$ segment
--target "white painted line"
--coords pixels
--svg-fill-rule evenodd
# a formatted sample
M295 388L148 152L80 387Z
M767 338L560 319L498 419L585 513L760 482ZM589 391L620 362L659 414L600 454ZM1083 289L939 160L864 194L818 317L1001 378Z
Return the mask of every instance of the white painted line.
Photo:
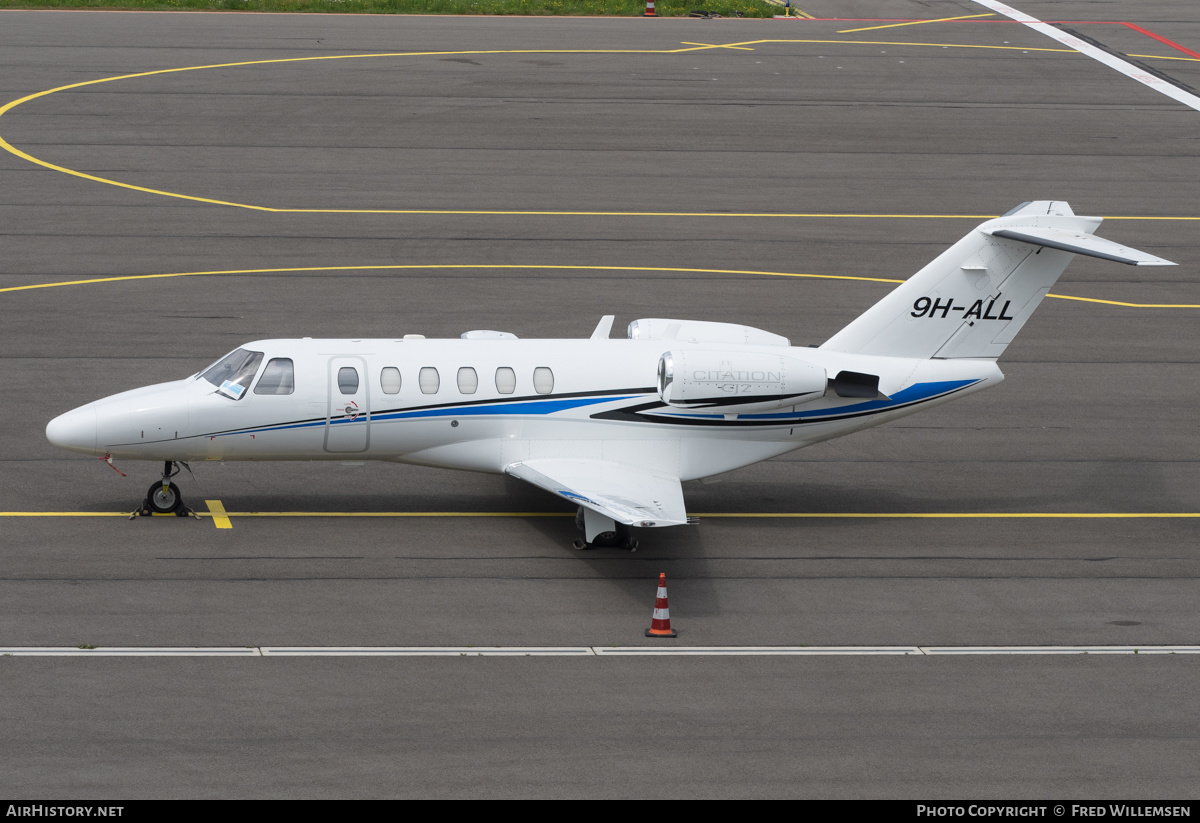
M754 656L758 655L775 656L827 656L848 655L861 656L884 655L920 655L924 652L917 646L883 647L817 647L795 646L711 646L637 646L633 647L593 647L594 653L601 656L614 655L647 656Z
M1058 647L1026 646L1012 647L922 647L923 652L928 655L1059 655L1100 654L1104 655L1123 654L1200 654L1200 646L1066 646Z
M261 647L262 656L393 656L398 657L421 656L590 656L594 653L591 647L504 647L465 646L461 647Z
M0 647L0 655L23 656L83 656L87 657L108 656L222 656L256 657L261 655L257 647L106 647L92 648L66 647Z
M973 0L978 4L1004 15L1069 47L1137 81L1142 84L1195 110L1200 111L1200 98L1149 73L1142 69L1061 30L996 0Z
M474 656L555 656L838 656L1069 655L1200 654L1200 645L1092 646L976 646L950 647L888 646L698 646L653 645L649 646L566 647L546 646L363 647L106 647L92 649L69 647L0 647L0 656L55 656L88 657L114 656L137 657L162 656L310 657L351 656L387 657Z

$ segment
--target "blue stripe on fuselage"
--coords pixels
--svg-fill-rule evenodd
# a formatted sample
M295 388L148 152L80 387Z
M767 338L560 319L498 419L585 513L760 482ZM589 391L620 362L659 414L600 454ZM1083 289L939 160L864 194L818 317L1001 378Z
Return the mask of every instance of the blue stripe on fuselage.
M488 415L544 415L600 403L628 400L633 396L606 396L587 398L573 398L557 400L501 402L497 404L392 412L373 415L371 420L408 419L443 416Z
M854 404L812 410L765 414L737 414L737 420L795 420L826 416L837 416L881 411L930 399L979 382L977 379L913 384L887 399L880 399ZM700 414L666 411L655 413L666 416L721 420L725 419L724 414Z

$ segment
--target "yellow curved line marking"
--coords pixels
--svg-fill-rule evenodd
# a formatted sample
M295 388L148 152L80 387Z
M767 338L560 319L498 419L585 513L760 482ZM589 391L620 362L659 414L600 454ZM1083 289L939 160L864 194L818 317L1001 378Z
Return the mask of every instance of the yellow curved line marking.
M1047 297L1054 297L1060 299L1118 306L1136 308L1200 308L1200 304L1170 304L1138 303L1090 298L1053 294L1047 294Z
M476 264L435 264L429 265L407 264L385 265L300 267L274 268L243 270L222 270L115 276L0 288L0 292L9 292L120 281L174 278L178 277L289 273L306 272L372 270L451 270L474 269L499 270L570 270L663 272L739 274L821 279L850 280L900 284L903 280L870 277L739 270L662 267L560 265Z
M334 55L243 61L155 70L102 78L74 83L27 95L0 107L0 117L24 103L56 93L115 81L215 68L228 68L271 64L397 57L504 54L675 54L713 48L745 49L751 45L774 43L833 43L991 49L1075 53L1069 49L1029 48L959 44L893 43L875 41L767 39L726 44L674 49L561 49L473 50ZM800 215L691 213L514 211L486 210L295 209L269 207L183 194L125 183L53 164L16 148L0 134L0 148L24 160L51 170L88 180L139 192L209 204L267 212L353 214L433 214L595 216L755 216L796 216Z
M453 55L460 54L496 54L575 53L592 54L615 53L671 53L671 50L572 50L556 49L552 50L486 50L384 53L360 55L338 55L246 61L164 69L96 79L62 86L27 95L0 107L0 117L23 103L59 92L110 82L158 75L217 68L227 68L266 64L388 57ZM15 148L0 134L0 148L25 160L52 170L89 180L141 192L205 203L262 211L275 212L288 210L182 194L129 184L56 165Z
M817 512L787 513L740 513L718 512L693 514L692 517L711 518L775 519L781 518L796 519L808 518L819 519L1135 519L1200 518L1200 512L1111 512L1089 513L1070 512L962 513L929 512L907 513L839 513ZM226 512L225 517L298 518L430 518L575 517L573 512L322 512L287 511L283 512ZM0 512L1 517L130 517L128 512L13 512ZM198 512L203 517L212 516L205 512Z
M871 282L894 284L905 282L901 279L843 275L836 275L753 270L736 270L674 267L609 266L589 265L446 264L392 264L384 265L292 267L239 270L219 270L116 276L32 284L0 288L0 293L114 282L201 276L220 276L314 272L391 270L567 270L662 272L729 274ZM1046 297L1083 302L1134 308L1200 308L1200 304L1177 304L1139 303L1073 296L1050 293Z
M837 33L849 33L924 24L942 22L988 17L995 16L995 13L985 13L980 14L924 20L919 20L906 22L886 24L882 25L838 31Z

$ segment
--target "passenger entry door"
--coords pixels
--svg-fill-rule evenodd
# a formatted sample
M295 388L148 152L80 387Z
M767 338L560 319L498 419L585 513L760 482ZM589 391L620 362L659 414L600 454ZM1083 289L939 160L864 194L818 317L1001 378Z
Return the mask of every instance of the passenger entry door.
M329 398L324 448L326 452L341 453L354 453L366 451L369 446L369 384L365 360L359 357L332 357L329 362Z

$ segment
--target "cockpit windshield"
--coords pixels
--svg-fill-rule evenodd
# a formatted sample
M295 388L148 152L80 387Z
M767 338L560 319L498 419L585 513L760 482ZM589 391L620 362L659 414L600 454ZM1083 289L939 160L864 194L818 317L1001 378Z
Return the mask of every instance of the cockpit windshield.
M252 381L264 357L263 353L250 351L239 348L203 372L200 376L217 387L219 392L235 400L240 399Z

